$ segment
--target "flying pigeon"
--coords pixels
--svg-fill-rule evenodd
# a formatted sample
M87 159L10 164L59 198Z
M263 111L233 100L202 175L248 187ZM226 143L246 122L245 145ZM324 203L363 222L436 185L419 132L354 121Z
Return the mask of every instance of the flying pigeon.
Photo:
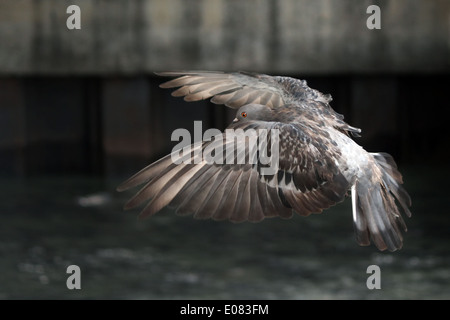
M126 210L148 202L139 217L143 218L152 215L166 206L175 207L178 214L193 214L195 218L204 219L257 222L267 217L291 218L294 212L302 216L320 212L344 200L346 196L351 195L353 220L357 243L365 247L373 242L379 250L395 251L401 248L403 243L402 232L408 231L401 213L410 217L411 198L403 187L402 177L392 157L385 153L368 153L350 137L359 135L361 130L346 124L342 115L335 112L330 105L331 97L309 87L306 81L288 77L240 72L164 72L158 74L175 78L160 85L161 88L178 88L171 94L176 97L184 97L184 101L197 101L207 99L237 110L236 117L224 132L194 145L180 156L180 161L175 161L172 153L149 165L121 184L116 190L122 191L141 185L140 191L124 205ZM234 152L229 152L229 162L208 161L202 152L211 149L225 153L236 145L231 143L230 132L238 132L245 137ZM277 155L276 164L261 161L264 154ZM261 135L244 135L252 130L266 133Z

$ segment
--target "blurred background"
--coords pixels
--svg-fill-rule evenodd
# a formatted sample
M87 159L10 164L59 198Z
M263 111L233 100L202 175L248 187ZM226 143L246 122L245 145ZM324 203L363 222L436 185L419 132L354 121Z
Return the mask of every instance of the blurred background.
M450 70L450 2L446 0L421 1L417 0L380 1L324 0L134 0L0 0L0 299L80 299L450 299L449 204L449 134L447 117ZM332 108L343 114L348 123L364 130L357 142L369 151L385 151L395 156L413 201L413 217L406 220L409 228L403 249L394 253L378 252L374 246L359 248L354 239L349 200L318 215L290 220L270 219L258 224L203 221L177 216L168 209L145 221L136 221L138 211L124 212L121 208L132 193L117 194L114 187L149 163L170 152L175 143L170 140L174 128L193 130L193 122L201 119L204 128L225 128L235 116L232 110L204 101L189 104L157 86L166 80L153 73L168 70L195 70L248 71L306 79L311 87L333 96ZM366 286L368 265L379 264L382 274L382 290L369 290ZM74 264L81 268L82 290L67 290L67 267ZM81 29L68 30L66 23L71 14L66 12L68 5L80 6ZM372 14L365 12L371 4L381 9L381 29L367 29L366 22Z

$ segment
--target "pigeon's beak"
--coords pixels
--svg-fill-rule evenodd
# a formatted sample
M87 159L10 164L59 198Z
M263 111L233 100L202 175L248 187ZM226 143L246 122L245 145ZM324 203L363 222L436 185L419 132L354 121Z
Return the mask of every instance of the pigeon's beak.
M237 117L231 122L235 123L239 121L239 119Z

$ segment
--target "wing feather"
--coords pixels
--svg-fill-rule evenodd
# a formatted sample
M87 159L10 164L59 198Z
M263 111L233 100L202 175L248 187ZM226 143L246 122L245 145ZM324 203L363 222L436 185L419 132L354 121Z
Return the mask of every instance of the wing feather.
M127 203L126 208L130 208L149 200L140 217L152 215L163 207L169 204L176 208L177 214L191 214L200 219L229 220L234 222L251 221L259 221L266 217L275 217L290 218L294 211L301 215L306 216L313 212L317 213L342 200L350 185L336 167L337 151L332 148L321 148L320 134L314 137L303 127L275 122L248 121L230 125L229 129L235 129L234 134L246 134L249 129L268 129L267 137L271 137L270 131L276 129L279 133L279 160L276 174L266 176L261 173L262 164L258 162L253 164L247 163L256 152L254 144L238 143L239 149L235 150L234 139L229 139L227 130L221 135L215 136L214 140L193 148L191 152L182 156L182 160L194 158L195 150L201 147L204 152L207 145L223 148L225 157L231 151L231 158L224 164L211 164L202 159L201 163L175 164L168 160L170 155L143 170L124 184L122 188L134 186L140 182L145 183L143 188ZM269 149L274 147L275 140L261 145L265 148ZM248 99L247 94L253 94L244 90L237 99ZM248 141L260 138L254 135L245 136ZM241 158L246 158L244 163L237 161ZM327 170L332 173L323 174ZM267 150L268 154L274 150Z
M322 94L318 91L308 87L306 81L296 79L288 77L273 77L268 75L239 72L232 73L196 71L183 71L179 72L162 72L157 74L162 76L177 77L160 85L161 88L173 88L182 87L173 92L173 96L185 96L185 101L196 101L211 98L212 103L223 104L232 108L238 108L244 105L252 102L266 105L272 108L277 108L285 104L295 101L309 99L320 101L326 103L331 100L331 97Z

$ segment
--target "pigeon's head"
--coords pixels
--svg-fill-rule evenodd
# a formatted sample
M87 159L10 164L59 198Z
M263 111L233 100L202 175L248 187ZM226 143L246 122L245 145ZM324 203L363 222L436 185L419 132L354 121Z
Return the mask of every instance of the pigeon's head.
M240 121L256 120L265 121L271 121L273 118L273 112L271 108L267 106L258 104L248 104L239 108L237 112L236 117L233 121L234 123Z

